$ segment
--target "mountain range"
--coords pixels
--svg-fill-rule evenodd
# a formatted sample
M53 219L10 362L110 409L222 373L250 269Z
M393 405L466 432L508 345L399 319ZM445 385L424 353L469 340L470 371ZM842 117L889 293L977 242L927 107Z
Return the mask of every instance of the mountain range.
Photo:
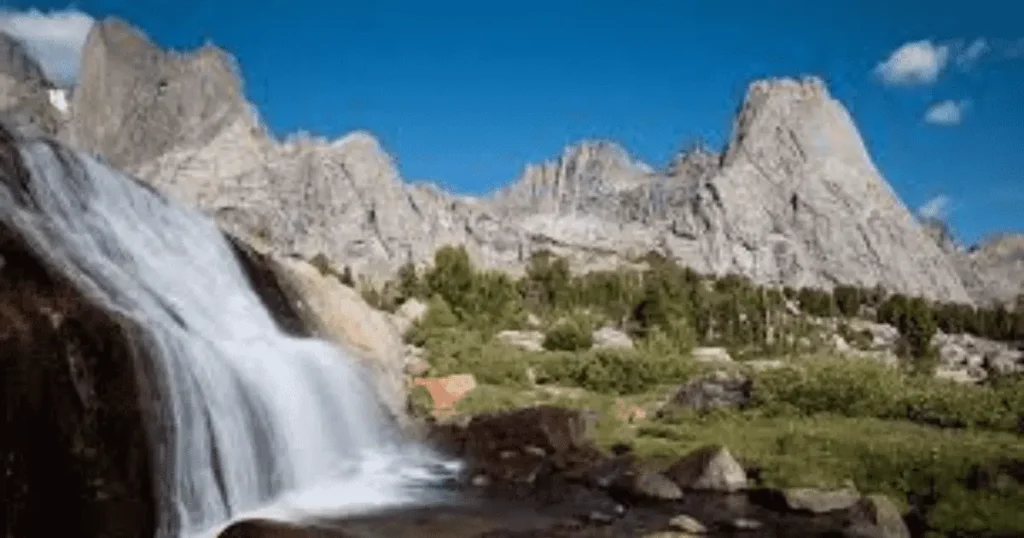
M742 274L764 284L829 288L841 284L875 287L945 301L981 304L1012 301L1024 291L1024 235L1001 235L970 249L957 245L942 223L921 220L907 209L872 161L851 115L816 77L766 79L752 82L734 119L731 136L720 152L699 144L685 150L662 169L640 162L614 141L581 140L550 161L527 166L517 181L486 197L457 196L432 184L404 182L393 159L370 132L356 132L332 141L301 133L275 140L245 97L238 67L229 53L210 45L188 52L165 51L124 21L109 19L95 23L83 48L79 82L72 92L56 89L16 40L0 34L0 107L9 121L33 125L45 134L92 153L183 202L212 213L229 233L266 243L281 252L310 258L320 253L362 275L385 278L406 262L428 262L440 246L462 243L479 265L518 273L533 252L543 248L567 257L577 269L611 268L655 251L705 274Z

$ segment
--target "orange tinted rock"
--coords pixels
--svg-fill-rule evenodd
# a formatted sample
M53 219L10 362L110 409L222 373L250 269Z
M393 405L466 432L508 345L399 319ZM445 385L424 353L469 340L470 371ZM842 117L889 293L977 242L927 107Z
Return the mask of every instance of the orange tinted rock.
M455 404L476 387L477 383L474 376L470 374L458 374L439 378L418 378L413 381L413 385L425 387L433 400L435 412L453 410Z

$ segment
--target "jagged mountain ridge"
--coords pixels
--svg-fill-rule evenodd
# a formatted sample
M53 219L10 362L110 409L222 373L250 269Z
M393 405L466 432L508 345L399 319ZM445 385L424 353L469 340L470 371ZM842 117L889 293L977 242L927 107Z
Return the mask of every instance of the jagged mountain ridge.
M1024 297L1024 234L1003 234L984 241L979 245L962 253L955 261L969 291L982 303L999 302L1014 306L1020 297Z
M229 54L208 45L193 53L163 52L139 31L118 20L97 22L83 50L82 77L72 103L72 117L63 135L74 144L101 155L175 197L217 215L223 226L236 234L265 240L280 250L309 257L320 252L360 273L388 274L404 262L428 260L440 245L463 243L482 265L517 272L533 250L549 248L582 267L610 267L655 249L702 272L746 274L761 282L828 287L848 282L965 303L971 300L951 261L926 234L872 164L850 116L818 79L775 79L752 83L737 117L729 144L721 155L700 147L680 155L666 170L654 170L612 142L587 141L566 149L559 160L528 167L520 179L488 198L455 197L432 185L404 183L392 159L370 133L354 133L333 141L304 136L274 141L242 93L238 72Z
M1020 297L1024 297L1024 234L998 234L970 247L963 246L955 237L945 222L940 219L930 218L923 221L924 228L950 259L964 283L966 289L979 304L1001 304L1011 307L1015 307Z

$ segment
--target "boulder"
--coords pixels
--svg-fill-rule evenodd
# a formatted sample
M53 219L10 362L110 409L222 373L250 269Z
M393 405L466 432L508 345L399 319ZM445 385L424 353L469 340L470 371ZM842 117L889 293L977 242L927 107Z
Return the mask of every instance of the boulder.
M976 384L985 379L985 372L981 370L953 369L945 367L938 367L934 372L934 377L940 379L946 380L961 384Z
M600 349L608 348L627 349L633 349L635 344L628 334L611 327L603 327L593 332L592 336L593 342L593 348Z
M614 489L626 492L629 496L640 499L661 500L677 500L683 498L683 492L677 484L660 473L640 467L623 474L614 485Z
M1009 375L1021 372L1024 372L1024 352L1017 350L1005 349L1001 349L988 354L984 357L984 367L986 371L994 375Z
M701 448L683 457L666 470L665 474L684 490L696 490L726 492L734 492L746 489L748 481L745 470L726 447L713 445Z
M701 522L692 517L685 514L681 514L674 517L669 521L669 525L672 529L691 534L705 534L708 530Z
M580 411L551 406L539 406L509 411L475 416L466 428L466 455L471 458L488 456L509 450L517 450L525 445L539 448L549 455L561 455L591 447L592 439L593 418Z
M726 349L722 347L696 347L691 353L692 356L696 361L706 363L732 363L733 361L732 357Z
M844 353L850 351L851 347L849 343L842 336L838 334L834 334L832 337L831 345L834 350L839 353Z
M873 538L910 538L911 534L897 506L887 497L883 495L867 495L857 504L856 511L857 519L854 523L854 528L863 531L858 536L869 536Z
M849 488L829 491L812 488L791 488L782 492L788 508L792 510L810 512L819 514L849 509L858 503L862 497L857 491Z
M712 409L725 408L741 408L749 402L753 388L752 380L741 373L724 370L717 370L709 374L695 379L679 388L658 414L665 414L677 409L688 409L704 412Z
M383 404L393 417L401 423L405 424L406 390L404 378L405 362L405 348L400 334L386 314L370 306L356 290L344 284L332 274L325 274L308 262L295 258L264 252L270 262L273 271L286 295L299 305L296 309L315 335L332 342L349 352L367 366L373 374L378 393Z
M544 334L538 331L527 331L505 330L497 333L496 338L505 343L528 351L540 352L544 350L543 346Z

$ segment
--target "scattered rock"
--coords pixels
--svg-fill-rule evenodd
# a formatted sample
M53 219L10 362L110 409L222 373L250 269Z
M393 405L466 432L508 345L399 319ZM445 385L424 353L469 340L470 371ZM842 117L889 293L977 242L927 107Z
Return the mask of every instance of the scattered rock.
M847 341L839 334L832 334L832 346L835 351L840 353L844 353L850 351L851 347Z
M984 359L984 366L987 371L995 375L1009 375L1020 372L1024 372L1024 352L1017 350L1004 349L986 355Z
M698 347L693 349L691 353L693 358L698 362L711 363L732 363L733 359L726 349L722 347Z
M544 350L543 346L544 334L538 331L524 331L507 330L497 333L496 338L505 343L525 350L538 352Z
M756 520L748 518L738 518L729 522L730 526L738 530L756 530L761 528L763 524Z
M711 445L699 449L683 457L665 471L665 475L671 479L684 490L703 490L723 492L736 492L746 488L748 480L744 468L737 462L728 449L722 446Z
M898 508L889 498L883 495L866 495L857 506L859 514L865 521L874 526L874 532L869 535L873 538L910 538L911 534Z
M871 335L871 342L870 347L873 349L890 349L894 347L900 336L898 329L891 325L874 322L859 318L853 318L846 321L851 330L855 332L865 332Z
M979 372L960 369L952 369L945 367L939 367L935 369L934 376L935 378L947 380L962 384L976 384L985 379L983 375L980 377L974 377ZM981 374L985 374L982 370Z
M598 349L609 348L630 349L634 349L634 343L628 334L611 327L604 327L592 333L593 343L593 348Z
M672 529L691 534L705 534L708 530L701 522L690 516L685 514L681 514L674 517L669 521L669 525Z
M706 411L721 408L742 408L749 402L753 388L753 382L741 373L722 370L718 370L707 375L694 379L679 389L660 412L664 414L678 408Z
M854 489L844 489L828 491L811 488L792 488L782 492L789 510L803 511L820 514L836 511L849 509L859 502L862 496Z
M542 327L542 321L539 317L532 313L529 313L527 316L526 323L528 327L536 329Z
M789 366L786 362L778 359L756 359L754 360L744 361L744 364L756 372L758 372L782 368Z

